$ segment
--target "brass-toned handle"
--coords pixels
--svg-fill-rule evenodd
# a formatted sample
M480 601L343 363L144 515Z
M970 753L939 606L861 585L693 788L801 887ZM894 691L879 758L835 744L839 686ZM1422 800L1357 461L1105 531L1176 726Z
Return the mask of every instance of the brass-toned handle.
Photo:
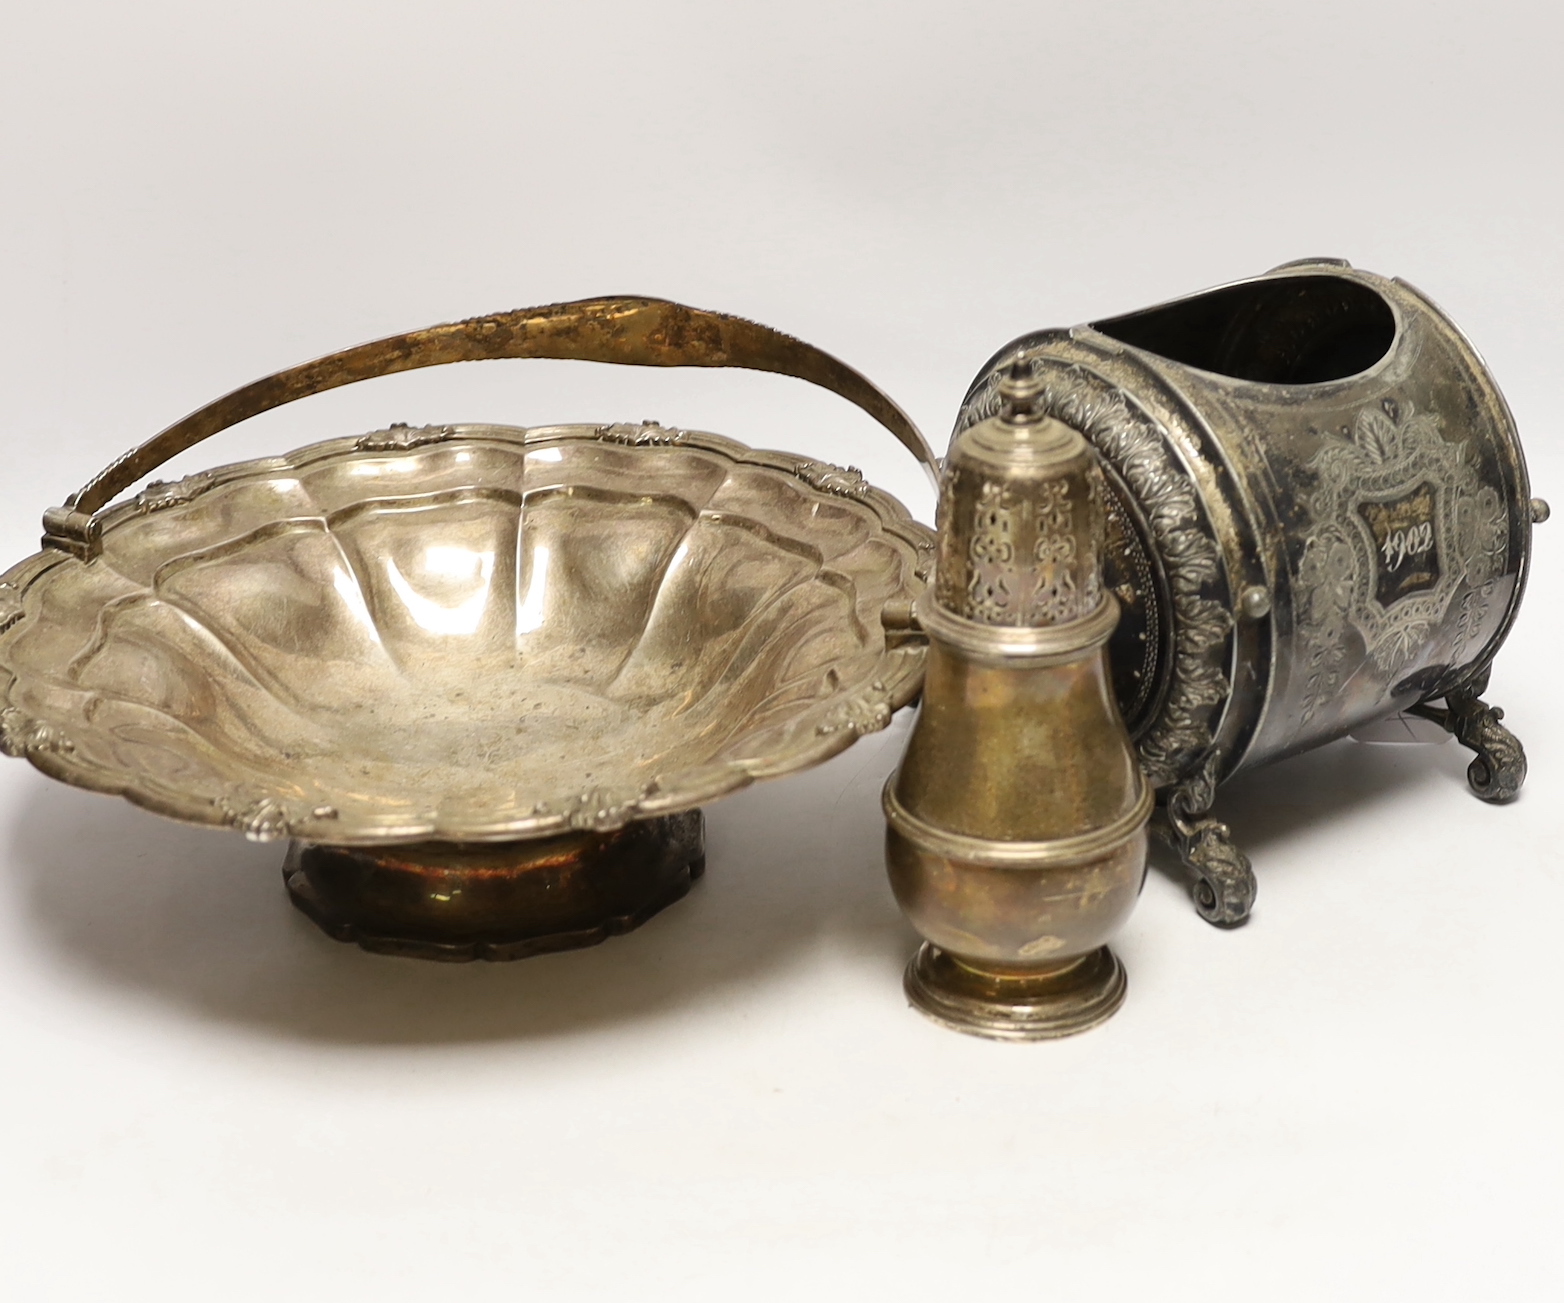
M44 543L87 559L97 554L101 532L99 512L120 493L176 455L238 422L304 397L371 378L453 362L533 357L650 366L736 367L804 379L848 399L881 423L917 458L937 485L939 461L907 414L866 377L818 348L768 327L744 319L652 298L614 297L569 302L473 318L366 343L275 374L231 392L173 424L103 470L63 505L44 513Z

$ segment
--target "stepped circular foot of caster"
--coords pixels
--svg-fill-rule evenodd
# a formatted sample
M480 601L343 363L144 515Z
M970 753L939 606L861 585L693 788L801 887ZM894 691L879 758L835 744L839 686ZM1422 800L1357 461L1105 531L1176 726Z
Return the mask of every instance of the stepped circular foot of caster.
M942 1025L965 1033L1001 1040L1046 1040L1072 1035L1102 1023L1116 1012L1124 1000L1128 981L1122 964L1106 946L1068 963L1033 970L1009 969L1002 971L976 968L925 942L907 968L904 985L908 999L915 1008Z

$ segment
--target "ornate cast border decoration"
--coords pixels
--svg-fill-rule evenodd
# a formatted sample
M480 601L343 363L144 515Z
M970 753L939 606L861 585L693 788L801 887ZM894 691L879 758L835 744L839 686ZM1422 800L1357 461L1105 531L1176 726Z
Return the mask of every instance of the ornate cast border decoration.
M870 486L858 467L842 467L826 462L814 460L800 460L793 467L794 474L817 490L860 501L867 496Z
M1139 741L1140 759L1153 786L1166 787L1194 769L1210 749L1221 710L1231 691L1226 672L1226 644L1233 620L1225 604L1205 595L1206 586L1222 578L1217 541L1202 513L1196 488L1168 448L1166 435L1158 423L1119 388L1081 364L1066 363L1034 348L1005 356L995 366L957 417L957 432L999 411L998 380L1016 357L1029 363L1044 386L1038 401L1042 411L1081 432L1129 486L1150 525L1159 560L1166 574L1175 609L1170 613L1174 644L1168 693L1161 711Z
M232 827L256 842L295 837L360 846L421 839L494 841L548 836L571 830L610 831L635 820L693 811L694 806L730 793L761 777L778 776L823 761L866 733L886 728L895 709L917 698L926 643L912 619L913 604L934 568L935 534L855 470L753 450L725 437L643 423L637 425L540 427L535 430L497 426L395 426L359 437L318 442L286 454L197 473L173 484L147 486L146 497L110 510L106 527L115 529L127 516L173 508L201 493L255 476L297 470L367 451L411 451L448 441L511 442L523 449L586 440L637 445L684 445L743 466L796 477L818 490L851 500L870 512L881 535L917 579L883 602L876 621L886 640L875 677L834 702L811 722L802 711L779 748L762 757L660 775L652 785L636 790L590 788L478 826L432 809L394 828L363 825L331 804L313 804L246 783L195 792L179 790L96 756L55 722L40 719L13 701L18 685L4 647L0 647L0 754L27 759L44 772L81 789L129 796L146 809L191 823ZM91 564L50 548L13 565L0 580L0 641L27 618L23 600L28 590L58 565ZM330 837L321 820L346 831Z
M1465 445L1443 439L1435 412L1416 412L1410 401L1389 399L1360 411L1352 428L1326 437L1310 465L1320 479L1307 504L1314 523L1305 536L1299 574L1301 592L1299 627L1308 680L1298 727L1303 728L1340 687L1349 630L1359 634L1376 668L1390 680L1413 659L1465 584L1451 661L1456 663L1485 622L1497 578L1504 572L1508 551L1506 512L1495 488L1481 484L1476 469L1465 460ZM1420 562L1410 579L1394 580Z
M158 480L151 481L134 499L136 511L141 514L148 514L189 502L211 487L215 481L210 472L198 472L174 482Z
M873 680L866 689L837 705L815 729L818 736L849 732L856 738L888 727L894 708L893 695L882 680Z
M647 419L636 425L622 423L596 426L595 436L601 440L635 447L656 446L675 446L686 442L686 432L677 428L663 427L657 420Z
M0 712L0 753L17 758L30 758L39 754L70 754L74 749L74 745L61 729L51 723L39 720L14 706L5 706Z
M402 452L449 440L455 436L455 429L446 425L413 427L401 422L393 424L385 430L368 433L359 438L355 445L359 451L374 452Z

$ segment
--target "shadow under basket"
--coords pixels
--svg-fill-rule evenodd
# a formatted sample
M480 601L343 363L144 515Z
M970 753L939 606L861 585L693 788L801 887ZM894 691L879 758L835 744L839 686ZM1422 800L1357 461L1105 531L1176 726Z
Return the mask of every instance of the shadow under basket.
M703 816L699 810L634 822L610 833L578 832L547 839L483 845L430 842L385 849L329 846L292 841L282 871L292 903L333 938L373 952L443 961L510 960L594 945L635 928L687 893L705 867Z

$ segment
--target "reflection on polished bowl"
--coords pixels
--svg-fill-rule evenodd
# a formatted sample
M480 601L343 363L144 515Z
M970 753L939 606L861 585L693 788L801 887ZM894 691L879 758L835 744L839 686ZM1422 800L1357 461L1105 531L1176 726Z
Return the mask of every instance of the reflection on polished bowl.
M632 823L677 816L749 782L814 765L887 721L919 689L924 649L904 618L926 573L931 534L854 472L653 425L399 428L154 486L104 515L101 554L90 562L49 549L13 568L1 589L0 665L11 679L0 742L53 776L195 823L235 825L251 837L370 849L423 843L425 909L453 893L452 913L496 862L474 845L560 836L585 849ZM699 869L699 831L686 816L661 839L672 858L663 897ZM444 936L437 944L480 952L497 938ZM650 899L605 905L613 918L645 913ZM378 938L336 918L335 932L374 944Z

